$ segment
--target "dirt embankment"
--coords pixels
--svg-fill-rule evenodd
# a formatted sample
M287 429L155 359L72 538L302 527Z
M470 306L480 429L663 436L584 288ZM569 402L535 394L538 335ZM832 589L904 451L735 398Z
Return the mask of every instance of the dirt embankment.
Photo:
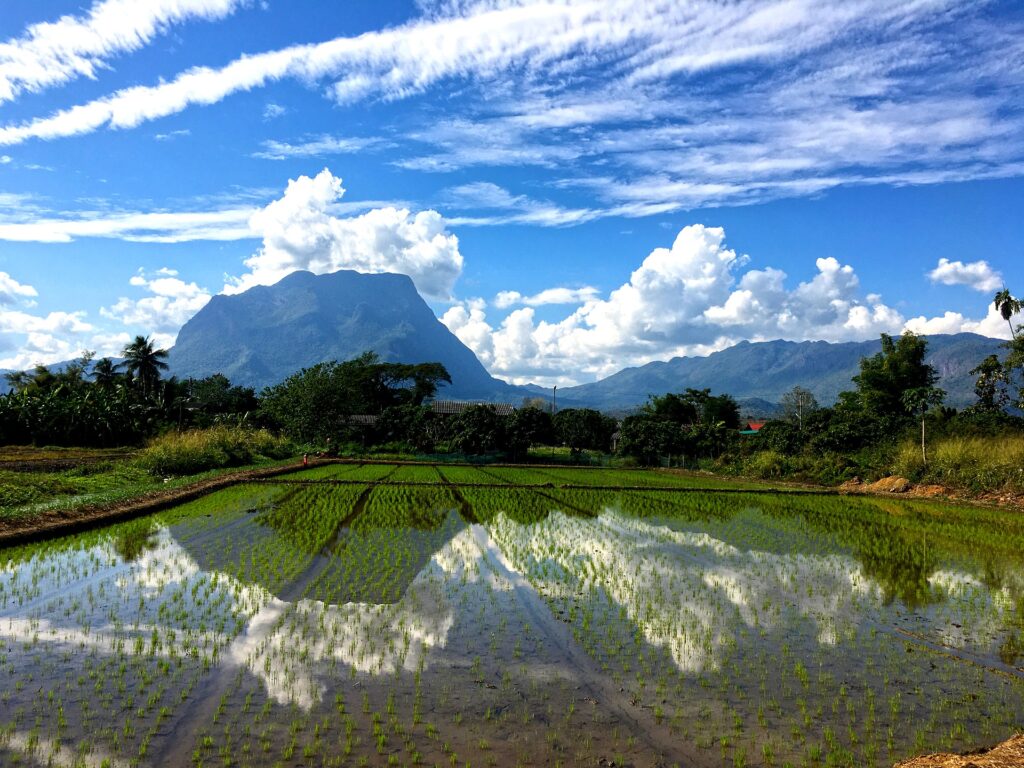
M899 495L920 498L943 498L964 502L977 502L1020 509L1024 510L1024 494L1009 492L997 492L975 493L934 484L915 484L904 478L897 476L890 476L867 484L856 478L838 486L838 490L843 493L864 494Z
M0 520L0 547L66 534L100 525L157 512L175 505L190 501L212 492L240 483L272 477L304 469L300 463L226 473L171 489L157 489L133 498L111 503L49 510L37 514ZM310 462L310 468L322 462Z
M962 755L944 754L935 754L918 757L898 763L894 768L1021 768L1024 764L1024 734L1019 734L989 750Z

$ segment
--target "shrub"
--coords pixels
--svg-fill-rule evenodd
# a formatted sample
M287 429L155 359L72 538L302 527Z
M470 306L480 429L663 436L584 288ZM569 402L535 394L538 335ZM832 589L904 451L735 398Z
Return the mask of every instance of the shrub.
M775 450L767 449L755 453L748 462L748 472L753 476L764 479L778 478L782 477L788 473L788 462L782 454Z
M141 453L138 459L139 464L152 474L160 476L193 474L211 469L249 464L263 458L285 458L293 453L293 448L289 441L275 436L267 430L256 430L237 427L219 426L207 429L199 429L167 434L152 441Z

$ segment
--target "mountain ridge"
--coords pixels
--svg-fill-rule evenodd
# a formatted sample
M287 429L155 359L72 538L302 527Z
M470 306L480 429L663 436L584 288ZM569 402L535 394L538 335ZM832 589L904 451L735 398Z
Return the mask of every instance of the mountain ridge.
M440 396L490 400L522 398L519 389L490 376L473 352L441 323L420 296L408 276L390 273L367 274L346 270L320 275L304 271L292 272L272 286L256 286L240 294L216 296L183 326L169 354L170 371L176 376L200 378L221 372L234 383L259 389L276 384L297 371L328 360L347 360L371 350L384 361L413 363L439 361L449 370L453 384L441 387Z
M880 352L880 339L857 342L796 341L778 340L759 342L744 341L704 357L679 357L624 369L596 382L559 389L559 396L609 410L620 410L638 406L650 395L692 388L709 388L718 393L728 393L741 400L759 399L777 403L785 392L798 385L809 389L823 405L833 403L841 391L852 389L852 377L858 372L860 358ZM986 355L1001 352L1004 341L970 333L925 336L928 346L927 362L935 366L940 377L938 385L947 390L947 404L961 407L972 403L974 380L969 373Z

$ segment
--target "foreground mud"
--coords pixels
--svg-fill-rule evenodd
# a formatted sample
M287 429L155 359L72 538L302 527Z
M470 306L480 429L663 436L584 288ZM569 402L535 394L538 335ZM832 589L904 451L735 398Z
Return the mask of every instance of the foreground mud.
M1017 768L1024 765L1024 734L1019 734L988 751L964 755L940 754L928 755L901 762L895 768Z

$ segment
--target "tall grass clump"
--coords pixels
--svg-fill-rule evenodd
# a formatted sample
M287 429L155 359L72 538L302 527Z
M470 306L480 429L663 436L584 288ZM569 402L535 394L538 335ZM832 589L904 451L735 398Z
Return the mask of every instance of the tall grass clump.
M286 458L294 452L290 442L284 438L276 436L264 429L222 426L169 433L151 441L138 457L138 463L152 474L159 476L194 474L212 469L250 464L263 459L275 459Z
M952 437L939 440L930 447L927 466L922 462L920 445L908 444L901 447L894 461L893 473L921 482L932 482L950 487L979 491L1024 490L1024 436L999 436L995 437Z

